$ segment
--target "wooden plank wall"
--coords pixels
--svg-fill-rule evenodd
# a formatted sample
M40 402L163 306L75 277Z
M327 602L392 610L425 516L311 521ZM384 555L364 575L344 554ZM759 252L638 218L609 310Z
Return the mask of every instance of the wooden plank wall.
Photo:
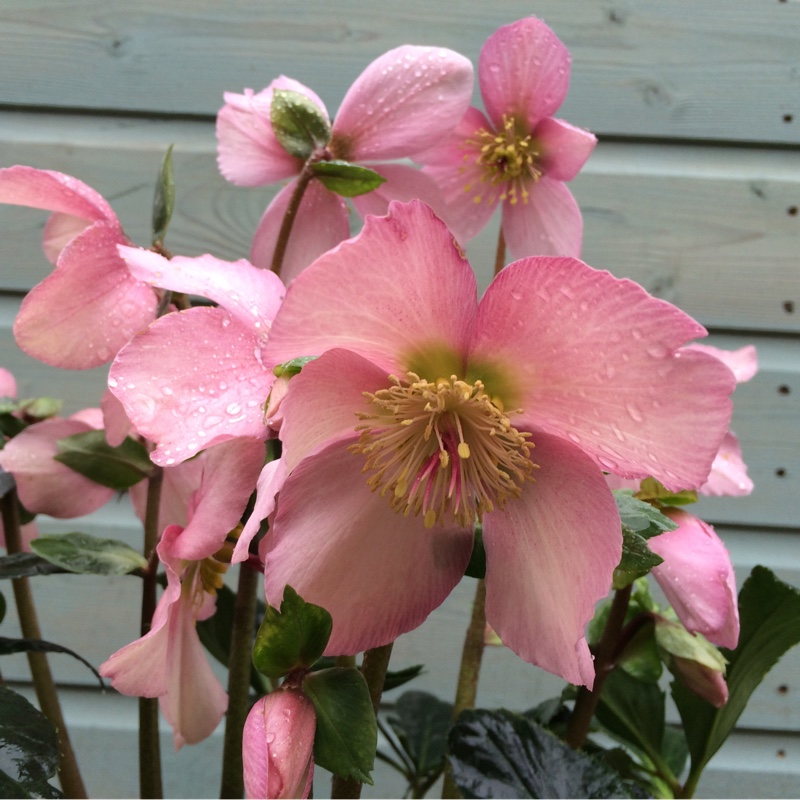
M591 265L630 277L698 317L711 331L711 343L731 349L753 341L759 348L761 372L737 390L734 423L757 488L750 498L705 500L700 510L725 538L742 579L757 562L800 586L800 528L796 501L800 486L800 3L794 0L542 0L538 3L506 2L305 2L182 0L4 0L0 5L0 166L24 163L74 174L108 197L132 239L145 244L155 173L168 144L175 143L177 208L168 243L174 252L242 258L272 190L234 188L216 173L214 123L224 90L260 89L281 72L312 86L333 110L350 83L370 60L399 43L434 44L455 48L476 62L482 41L497 27L533 12L551 25L573 53L572 85L561 117L597 132L601 144L572 186L585 218L584 257ZM800 651L789 655L759 689L733 737L708 770L699 788L703 796L797 796L800 788ZM0 364L16 373L22 396L45 394L65 397L68 412L96 403L106 378L103 369L77 374L45 368L20 353L9 330L23 293L49 272L39 245L45 214L0 206ZM96 663L135 636L136 587L120 579L59 578L36 583L46 637L69 643ZM68 688L65 701L90 791L95 796L127 796L136 793L135 771L117 762L116 754L134 751L134 706L123 698L95 693L88 673L67 658L53 663L58 677ZM449 698L472 588L466 581L423 627L398 642L395 665L426 662L429 669L418 685ZM560 684L505 651L489 652L479 702L521 708L555 691ZM217 783L213 742L170 758L180 768L166 782L173 796L214 796ZM84 530L139 541L134 519L124 502L83 521L41 521L42 531ZM496 224L467 249L484 286L488 281ZM15 657L2 663L3 677L25 687L26 663ZM401 792L400 784L380 784L372 796Z

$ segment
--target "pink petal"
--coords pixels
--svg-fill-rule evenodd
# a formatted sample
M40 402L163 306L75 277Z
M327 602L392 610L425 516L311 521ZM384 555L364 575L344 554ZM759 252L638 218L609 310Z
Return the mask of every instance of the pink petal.
M270 119L270 109L274 90L279 89L295 91L311 99L326 113L324 105L318 96L311 90L295 80L281 76L260 92L256 93L247 88L244 94L224 93L225 104L218 114L216 128L218 143L218 165L221 173L227 180L242 186L258 186L273 183L299 173L303 164L302 160L292 156L284 149L275 136Z
M679 525L678 529L661 534L648 540L649 548L665 560L651 571L684 626L692 633L700 633L714 644L732 649L737 645L739 633L739 620L735 576L728 551L711 526L683 511L669 508L665 513Z
M132 427L122 404L110 390L106 388L101 399L101 407L103 415L103 426L105 430L107 443L115 448L121 444L131 431Z
M0 397L4 397L16 399L17 395L17 386L15 378L10 371L4 368L0 367Z
M426 529L421 517L406 517L391 510L387 498L369 491L363 471L364 457L349 453L345 442L333 445L298 465L285 481L270 534L265 573L267 600L274 605L279 604L288 583L307 601L321 605L333 615L333 631L326 652L330 654L351 654L393 641L399 635L418 626L440 604L462 577L472 550L472 531L448 528Z
M38 538L39 534L38 527L35 521L22 525L20 529L22 552L31 552L30 543L33 539ZM0 547L7 548L2 522L0 519Z
M282 457L266 464L262 469L257 481L256 498L252 512L238 539L231 558L232 564L247 560L249 556L249 547L254 537L258 534L262 521L268 518L274 511L276 504L276 497L282 486L286 476L285 462Z
M119 246L118 251L134 277L151 285L175 291L204 296L217 303L245 326L262 335L266 334L284 296L284 285L274 273L256 268L244 259L233 262L222 261L208 254L193 258L178 256L168 259L151 251L133 247Z
M471 360L492 365L498 384L506 408L523 410L511 422L571 439L607 470L628 478L653 475L673 491L703 485L728 425L731 411L729 395L734 386L732 373L715 358L678 348L688 340L703 335L705 329L677 308L648 294L634 282L614 278L575 259L527 258L505 267L489 287L480 304Z
M79 420L51 418L30 426L8 441L0 453L0 466L14 475L20 500L27 510L33 513L41 513L60 518L71 518L92 513L113 498L114 490L97 484L54 459L58 451L56 443L59 439L91 430L90 426Z
M101 409L96 407L83 409L71 415L68 419L77 420L85 424L90 428L97 430L103 430L103 414Z
M745 496L750 494L754 488L752 480L748 476L738 439L733 433L728 431L713 462L708 480L699 490L700 493L709 496Z
M457 362L465 350L476 301L476 282L471 268L455 244L451 233L426 205L418 202L392 205L388 217L367 217L361 234L324 255L293 281L274 323L267 352L268 363L275 364L303 355L318 355L335 347L344 347L362 355L388 371L404 373L416 365L421 350L439 352Z
M527 182L529 194L527 200L513 204L508 199L504 202L502 226L509 252L515 260L530 255L579 256L581 251L583 225L581 213L577 203L568 188L560 182L543 175L537 182Z
M520 499L508 501L504 510L491 512L484 518L484 542L486 549L486 618L504 643L524 659L558 675L571 683L593 686L594 665L585 637L585 626L593 616L595 604L610 592L613 571L620 561L622 543L620 521L616 505L601 472L589 458L570 442L534 431L531 459L540 467L533 472L534 482L525 485Z
M752 379L758 371L757 349L752 344L733 351L724 350L708 345L697 343L686 345L686 349L705 353L719 359L734 373L737 383L746 382Z
M228 439L239 437L267 438L263 407L276 376L261 361L262 340L221 308L197 307L183 312L170 314L160 319L120 351L110 370L109 387L123 404L138 433L158 444L151 457L156 464L170 466L194 455L200 450Z
M282 688L259 699L249 713L243 731L243 768L246 798L307 798L310 792L314 770L313 748L316 725L316 716L313 704L300 690Z
M712 669L697 661L672 655L672 661L674 670L684 684L693 692L715 707L720 708L726 704L729 696L728 687L722 672Z
M132 277L117 253L116 246L126 241L115 224L98 222L88 228L65 247L60 256L55 271L26 295L14 324L14 334L20 348L29 355L53 366L74 369L86 369L98 366L110 360L123 345L155 318L157 299L152 289Z
M367 409L364 391L375 391L390 386L386 372L360 356L347 350L335 349L306 364L301 373L291 379L284 406L284 418L281 428L281 439L283 443L283 459L289 472L310 454L337 440L353 437L360 422L356 413Z
M597 142L594 134L558 119L545 118L536 126L533 136L542 149L541 168L549 178L559 181L570 181L576 176L591 154Z
M430 146L431 141L448 134L456 125L469 105L473 86L473 69L469 60L454 51L442 48L405 45L386 52L370 64L351 86L342 102L334 123L331 147L337 157L352 161L385 160L407 157Z
M350 237L350 229L347 206L343 198L326 189L319 181L311 181L306 190L291 232L280 273L283 281L287 285L307 266L328 250ZM250 255L252 263L257 267L267 270L271 268L275 248L283 220L296 185L293 181L275 197L264 213L254 236Z
M503 115L512 116L527 123L528 129L532 130L541 119L552 116L565 99L569 84L571 57L565 45L545 23L533 17L528 17L500 28L487 39L480 53L478 73L482 97L488 115L498 129L503 125Z

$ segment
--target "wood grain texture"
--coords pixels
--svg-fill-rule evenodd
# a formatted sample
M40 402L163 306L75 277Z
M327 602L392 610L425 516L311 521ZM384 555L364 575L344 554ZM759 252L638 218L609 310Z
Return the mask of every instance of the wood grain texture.
M603 134L797 143L800 120L800 58L796 45L800 32L800 7L796 2L657 0L543 0L535 5L509 0L488 4L431 3L415 0L395 5L346 0L333 4L319 0L301 5L251 0L228 4L205 0L166 4L151 0L6 0L0 12L0 95L7 104L208 115L216 113L224 90L260 89L281 72L312 86L334 111L346 89L369 61L388 49L405 43L439 45L458 50L476 62L482 43L498 27L533 12L547 21L570 48L574 61L571 92L562 112L565 119Z

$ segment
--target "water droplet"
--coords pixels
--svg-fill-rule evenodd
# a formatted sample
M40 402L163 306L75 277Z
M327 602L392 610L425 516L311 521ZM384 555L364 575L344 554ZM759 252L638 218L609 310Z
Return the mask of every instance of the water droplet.
M111 388L116 388L118 385L118 380L112 377L109 377L108 382L108 386Z
M573 432L568 432L568 437L575 443L580 445L581 439L578 435Z
M232 402L227 405L225 410L227 414L232 416L241 413L241 405L236 402Z
M631 331L631 335L632 335L634 339L641 340L643 335L641 330L637 328L632 328Z
M630 402L626 404L626 408L630 417L636 422L643 422L643 416L639 408L634 404Z
M166 396L170 396L173 394L173 390L171 387L167 386L163 386L162 388L161 386L161 392Z
M518 291L514 290L510 292L510 294L513 300L520 301L523 299L523 294Z

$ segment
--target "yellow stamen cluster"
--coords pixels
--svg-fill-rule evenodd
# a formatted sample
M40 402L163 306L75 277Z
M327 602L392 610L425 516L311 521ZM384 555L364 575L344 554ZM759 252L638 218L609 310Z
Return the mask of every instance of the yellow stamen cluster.
M482 182L495 186L504 184L503 192L500 196L501 200L509 199L511 205L515 204L521 199L524 204L528 201L529 193L526 183L538 181L542 174L539 164L541 154L530 134L524 135L518 132L514 118L503 115L503 129L497 132L484 129L477 130L474 138L466 142L469 152L464 158L470 161L478 150L477 163L485 168ZM483 195L479 192L474 195L474 203L480 203L483 199ZM472 191L473 185L467 184L464 191Z
M530 479L534 465L530 459L529 433L519 432L511 425L498 400L489 398L480 379L471 384L454 376L430 382L409 371L406 381L390 375L392 386L374 393L364 393L374 408L360 414L360 441L350 449L367 457L363 471L372 473L367 481L372 490L387 496L390 506L399 513L423 515L426 527L444 523L447 515L458 525L469 528L487 512L504 506L506 500L520 495L522 482Z
M205 593L215 595L223 585L223 578L229 567L232 553L243 527L241 523L231 531L220 549L214 554L199 561L188 562L182 580L182 591L192 592L192 600L198 607L202 605Z

